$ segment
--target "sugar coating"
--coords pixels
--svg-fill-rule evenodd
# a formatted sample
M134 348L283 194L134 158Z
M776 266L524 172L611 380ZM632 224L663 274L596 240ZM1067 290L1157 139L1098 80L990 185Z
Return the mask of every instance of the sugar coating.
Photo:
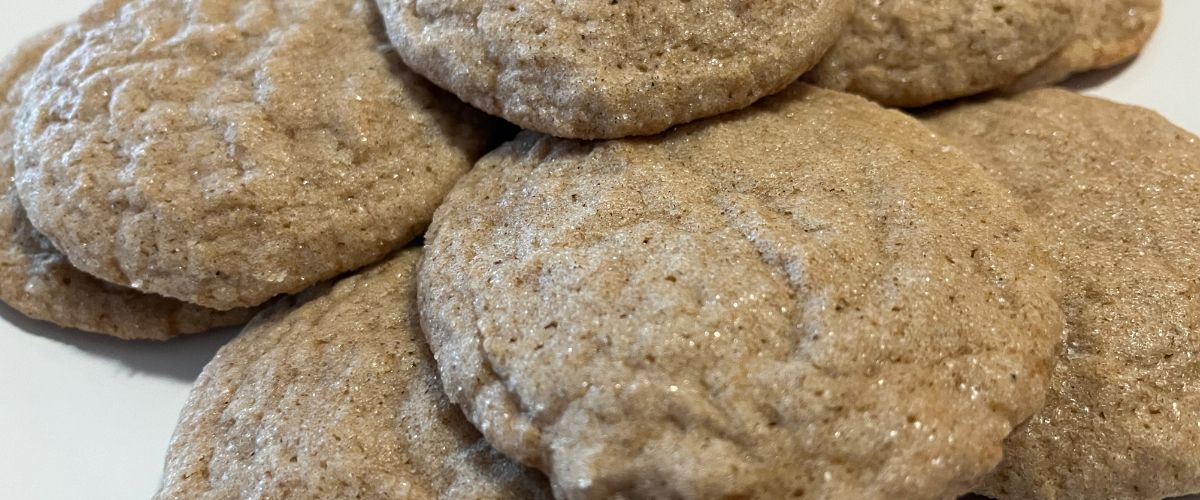
M890 106L915 107L949 99L971 95L1006 85L1053 55L1068 41L1075 28L1080 5L1094 0L857 0L858 9L845 32L806 79L820 86L856 93Z
M549 499L549 489L542 475L512 463L491 448L441 391L434 363L420 332L416 309L415 267L421 252L410 248L358 274L287 299L258 316L239 337L220 350L200 376L184 410L169 451L158 499L294 498Z
M616 1L560 2L549 0L507 1L467 0L378 0L392 38L404 60L416 71L475 106L525 128L557 136L575 138L610 138L654 134L677 124L746 107L761 97L780 91L814 65L840 33L853 8L853 0L785 0L765 2L712 0L694 0L686 2Z
M1200 492L1200 338L1195 334L1200 319L1200 140L1151 111L1051 89L1026 93L1013 98L961 105L928 117L925 122L987 168L993 177L1013 190L1047 235L1048 246L1059 266L1064 284L1067 337L1052 377L1045 408L1007 440L1005 462L980 486L980 492L1000 499L1155 499Z
M930 131L909 118L849 95L798 85L743 111L692 124L653 138L581 143L528 133L484 157L450 194L431 225L419 278L421 316L448 393L499 450L548 473L562 498L650 497L661 498L943 498L965 492L1000 460L1002 438L1040 406L1062 324L1052 271L1019 207L958 154L945 152Z
M12 151L13 140L12 118L21 89L28 79L28 73L38 62L48 47L60 39L62 28L55 28L26 41L0 64L0 204L0 299L27 316L67 327L107 334L126 339L150 339L161 340L182 334L194 333L245 322L253 315L253 310L243 309L221 312L106 283L76 269L28 221L12 185L13 168Z
M1014 92L1052 84L1063 80L1075 73L1114 66L1134 57L1150 39L1162 15L1162 0L1091 0L1083 3L1079 21L1071 41L1056 54L1010 85L1006 90Z
M480 153L487 139L480 118L403 68L388 49L374 5L364 0L274 2L265 0L105 0L71 24L37 67L17 117L16 188L31 221L80 269L109 281L218 309L259 304L277 294L295 292L340 273L375 261L420 233L445 193Z

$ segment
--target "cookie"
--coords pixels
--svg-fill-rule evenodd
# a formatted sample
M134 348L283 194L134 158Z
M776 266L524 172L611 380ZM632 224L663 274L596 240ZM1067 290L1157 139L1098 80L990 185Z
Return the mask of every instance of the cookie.
M62 30L57 28L26 41L0 65L0 204L0 300L27 316L67 327L107 334L126 339L161 339L243 323L254 314L249 310L216 311L106 283L76 269L39 233L29 223L12 186L13 167L12 156L13 134L10 126L20 89L47 48L60 39Z
M376 261L421 233L444 194L486 146L485 118L441 93L401 66L394 54L380 45L386 42L374 5L365 0L308 0L280 3L263 0L105 0L84 14L46 54L34 74L17 115L16 190L31 220L77 268L111 282L218 309L257 305L278 294L296 292L320 281Z
M1162 0L1092 0L1083 3L1079 22L1071 41L1055 55L1012 84L1007 90L1013 92L1056 83L1065 79L1074 73L1110 67L1121 63L1135 56L1149 40L1162 16Z
M1155 499L1200 492L1200 338L1194 333L1200 318L1200 214L1200 140L1151 111L1048 88L1009 99L966 104L926 117L928 125L982 164L1015 193L1048 236L1047 243L1060 268L1065 291L1066 338L1043 409L1007 440L1005 462L979 487L982 493L1001 499L1051 499L1089 498Z
M1007 85L1053 55L1069 41L1075 29L1081 5L1093 0L996 0L983 2L975 0L858 0L858 9L845 32L806 79L820 86L856 93L890 106L913 107L975 94Z
M729 2L713 0L682 2L553 1L491 2L483 0L378 0L390 35L405 62L416 71L480 109L526 128L566 138L614 138L658 133L674 125L746 107L761 98L781 90L814 65L842 30L853 6L853 0L787 0L767 2Z
M445 390L498 450L547 472L559 495L568 498L646 497L667 498L944 498L967 490L1000 460L1003 437L1039 407L1062 323L1052 271L1020 209L973 164L943 148L917 121L854 96L799 84L744 111L678 128L657 138L582 143L526 133L483 158L450 194L431 225L419 282L422 323L439 365Z
M550 499L549 489L542 475L508 461L485 442L441 391L434 362L420 331L416 308L415 267L421 251L410 249L356 275L283 300L259 316L205 368L191 394L168 452L160 499L191 498L493 498Z

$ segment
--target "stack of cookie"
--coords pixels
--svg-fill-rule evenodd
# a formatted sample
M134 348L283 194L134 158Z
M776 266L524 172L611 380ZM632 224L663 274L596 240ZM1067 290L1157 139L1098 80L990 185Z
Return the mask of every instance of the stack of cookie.
M1039 87L1132 58L1148 40L1162 10L1158 0L797 0L758 2L391 0L103 0L76 21L25 43L0 68L0 166L5 187L0 299L36 319L124 338L159 339L249 322L198 379L168 453L160 498L948 498L974 491L998 498L1154 498L1200 492L1200 205L1200 143L1150 111ZM917 107L969 96L982 97L903 113L883 106Z

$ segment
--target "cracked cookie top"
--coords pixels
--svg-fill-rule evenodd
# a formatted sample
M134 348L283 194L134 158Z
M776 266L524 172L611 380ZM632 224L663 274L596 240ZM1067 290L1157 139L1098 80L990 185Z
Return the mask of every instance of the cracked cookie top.
M107 283L74 268L60 252L30 224L14 190L12 148L14 137L11 122L23 87L45 51L61 38L62 28L58 27L28 40L0 63L0 299L27 316L67 327L106 334L127 339L149 339L162 340L176 335L193 333L246 322L255 311L247 309L217 311Z
M593 0L564 2L548 0L505 1L471 0L378 0L391 37L407 65L474 106L526 128L561 137L594 139L654 134L680 123L746 107L762 97L780 91L813 66L839 35L853 7L853 0L800 0L752 1L696 0L686 2Z
M484 118L404 69L389 50L374 5L364 0L338 0L279 2L264 0L106 0L89 10L50 47L31 79L16 118L16 187L30 219L79 269L111 282L219 309L258 304L277 294L295 292L316 282L375 261L422 232L438 202L486 146Z
M382 262L333 284L315 287L297 297L284 298L257 317L237 338L221 349L200 375L182 415L168 452L159 499L227 498L352 499L500 499L549 500L550 492L543 475L509 461L489 446L440 389L435 364L421 334L417 317L415 271L422 252L407 248Z
M483 158L448 197L431 226L419 282L422 321L449 394L499 450L549 473L557 492L568 497L683 497L942 498L963 492L1000 460L1003 437L1039 407L1062 324L1052 270L1019 206L987 179L980 167L947 150L917 121L854 96L798 84L743 111L691 124L654 138L598 142L565 141L528 132Z

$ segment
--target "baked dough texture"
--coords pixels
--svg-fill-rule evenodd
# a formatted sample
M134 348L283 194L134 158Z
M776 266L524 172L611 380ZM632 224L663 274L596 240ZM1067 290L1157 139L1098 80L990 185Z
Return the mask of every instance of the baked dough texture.
M419 328L416 310L415 268L421 251L410 248L361 273L281 301L254 320L240 336L221 350L200 376L184 410L169 452L159 499L231 499L236 498L357 499L550 499L549 490L543 475L515 464L492 449L441 391L433 361Z
M419 281L421 316L448 394L500 451L548 473L559 497L566 498L650 497L661 498L944 498L965 492L1000 461L1002 439L1039 407L1062 326L1053 271L1020 207L963 157L949 152L917 121L854 96L799 84L749 109L681 127L655 138L580 143L527 132L483 158L448 197L431 226Z
M78 268L108 281L218 309L257 305L278 294L294 292L378 260L421 233L444 194L481 153L487 141L485 119L407 71L388 48L374 5L365 0L308 0L284 2L261 0L104 0L81 16L46 54L31 79L17 115L16 180L18 193L31 221Z
M476 0L378 0L392 38L403 59L416 71L480 109L529 129L557 136L588 139L656 134L674 125L746 107L762 97L782 90L815 64L843 30L855 0L784 0L762 1L695 0L683 2L594 0L567 2L548 0L502 1Z
M1004 463L978 488L981 493L1001 499L1156 499L1200 492L1200 401L1200 250L1200 140L1151 111L1052 88L979 103L963 104L926 117L925 122L962 151L976 159L1015 193L1046 234L1046 243L1060 269L1065 290L1063 303L1068 333L1052 378L1044 409L1008 438Z
M845 32L806 79L820 86L859 94L889 106L916 107L1004 87L1052 56L1069 41L1075 30L1082 4L1092 0L857 0L858 9Z
M106 334L126 339L144 339L163 340L177 335L201 332L215 328L245 323L254 313L248 309L218 311L106 283L76 269L29 222L12 186L13 168L12 152L14 139L12 119L22 88L29 78L29 73L49 47L61 39L61 26L27 40L0 64L0 300L27 316L66 327Z
M1057 83L1076 73L1109 67L1122 63L1135 56L1147 44L1162 16L1162 0L1092 0L1083 3L1080 19L1071 41L1055 55L1012 84L1007 90L1014 92Z

